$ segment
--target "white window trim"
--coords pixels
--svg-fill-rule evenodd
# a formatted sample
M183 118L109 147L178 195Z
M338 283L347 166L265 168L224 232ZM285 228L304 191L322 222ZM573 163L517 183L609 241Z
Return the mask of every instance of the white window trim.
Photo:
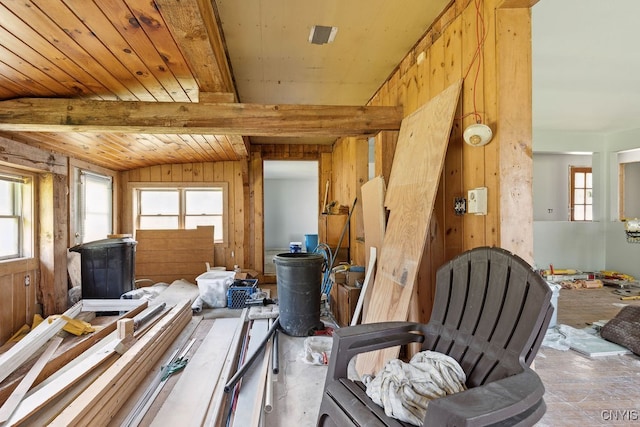
M132 233L135 239L135 233L138 228L138 214L137 197L136 192L141 189L167 189L174 190L179 189L202 188L222 188L223 194L223 228L222 233L223 237L222 241L216 240L214 244L221 244L226 247L229 242L229 234L228 225L229 221L228 186L228 182L131 182L127 184L127 191L131 200L130 219L130 223L132 226Z
M113 176L91 171L83 168L75 167L73 174L73 180L75 189L73 202L74 218L74 237L73 241L77 244L83 243L85 234L84 231L84 226L85 212L81 208L85 195L83 183L83 177L90 176L109 182L111 194L110 207L110 219L111 229L107 234L113 234L114 212L114 181Z
M36 212L35 197L35 175L23 170L0 166L0 176L7 180L24 184L23 190L21 194L19 219L21 219L19 234L19 244L17 256L0 259L0 262L9 262L22 260L34 257L35 253Z

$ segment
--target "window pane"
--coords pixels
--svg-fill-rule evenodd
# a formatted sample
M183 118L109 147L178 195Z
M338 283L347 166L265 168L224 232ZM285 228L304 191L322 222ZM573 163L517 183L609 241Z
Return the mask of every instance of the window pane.
M178 216L140 216L140 229L178 229Z
M0 239L0 258L15 257L19 255L19 219L15 217L13 218L0 218L0 234L2 235L2 239Z
M222 191L218 190L185 190L186 204L186 215L213 214L222 214Z
M13 189L14 183L2 180L0 180L0 215L14 215L14 208Z
M86 211L96 213L109 214L111 210L111 197L112 199L110 184L108 183L99 183L87 180L86 184L85 207Z
M584 206L580 205L576 205L574 208L574 220L578 221L582 221L585 219L584 210Z
M592 215L592 207L591 205L587 205L586 207L585 205L585 220L590 221L592 221L593 220Z
M589 205L593 204L592 199L592 192L594 192L590 189L586 190L586 204L590 204Z
M84 195L84 210L83 214L84 222L82 226L83 232L82 241L87 242L104 239L112 232L112 216L111 212L112 198L111 180L107 177L100 177L90 174L86 174L84 181L85 188Z
M585 174L581 172L577 172L576 174L575 172L575 187L578 188L584 188L585 182Z
M152 215L156 214L173 215L179 215L179 191L165 190L154 191L146 190L141 190L140 195L140 209L142 215Z
M107 235L111 233L111 218L103 214L97 214L87 213L85 218L84 227L84 233L83 242L89 242L97 240L106 239Z
M587 173L586 176L586 188L593 188L592 183L592 173Z
M575 189L574 192L574 204L578 205L580 204L584 204L585 202L585 190L581 189Z

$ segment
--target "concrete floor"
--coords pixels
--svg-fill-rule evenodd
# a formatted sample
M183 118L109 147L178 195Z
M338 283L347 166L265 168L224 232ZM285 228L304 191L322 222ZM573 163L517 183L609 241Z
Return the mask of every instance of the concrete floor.
M304 348L305 337L291 337L281 332L279 339L280 373L274 378L273 387L273 408L272 412L265 414L265 427L315 426L321 400L327 368L327 365L314 365L303 362L301 358Z

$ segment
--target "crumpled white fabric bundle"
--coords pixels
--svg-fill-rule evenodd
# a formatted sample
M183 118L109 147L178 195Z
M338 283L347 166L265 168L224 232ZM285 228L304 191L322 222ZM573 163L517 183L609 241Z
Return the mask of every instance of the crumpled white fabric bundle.
M397 359L393 359L387 362L381 371L374 377L367 375L363 376L362 380L366 387L366 393L375 403L383 407L387 416L416 425L422 425L426 412L428 402L433 399L465 390L466 375L456 360L446 355L431 351L424 351L417 354L407 363Z

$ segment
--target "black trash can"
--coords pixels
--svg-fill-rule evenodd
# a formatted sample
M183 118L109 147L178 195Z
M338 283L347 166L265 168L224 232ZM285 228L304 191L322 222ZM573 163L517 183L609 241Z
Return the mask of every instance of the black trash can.
M306 336L313 335L316 330L323 329L324 325L320 320L321 300L322 267L325 259L321 254L311 253L280 253L273 258L276 265L277 291L279 310L279 323L284 332L292 336Z
M130 237L99 240L85 243L73 247L69 250L81 254L81 278L82 282L81 291L82 299L119 299L121 295L134 289L135 271L135 246L137 242Z

